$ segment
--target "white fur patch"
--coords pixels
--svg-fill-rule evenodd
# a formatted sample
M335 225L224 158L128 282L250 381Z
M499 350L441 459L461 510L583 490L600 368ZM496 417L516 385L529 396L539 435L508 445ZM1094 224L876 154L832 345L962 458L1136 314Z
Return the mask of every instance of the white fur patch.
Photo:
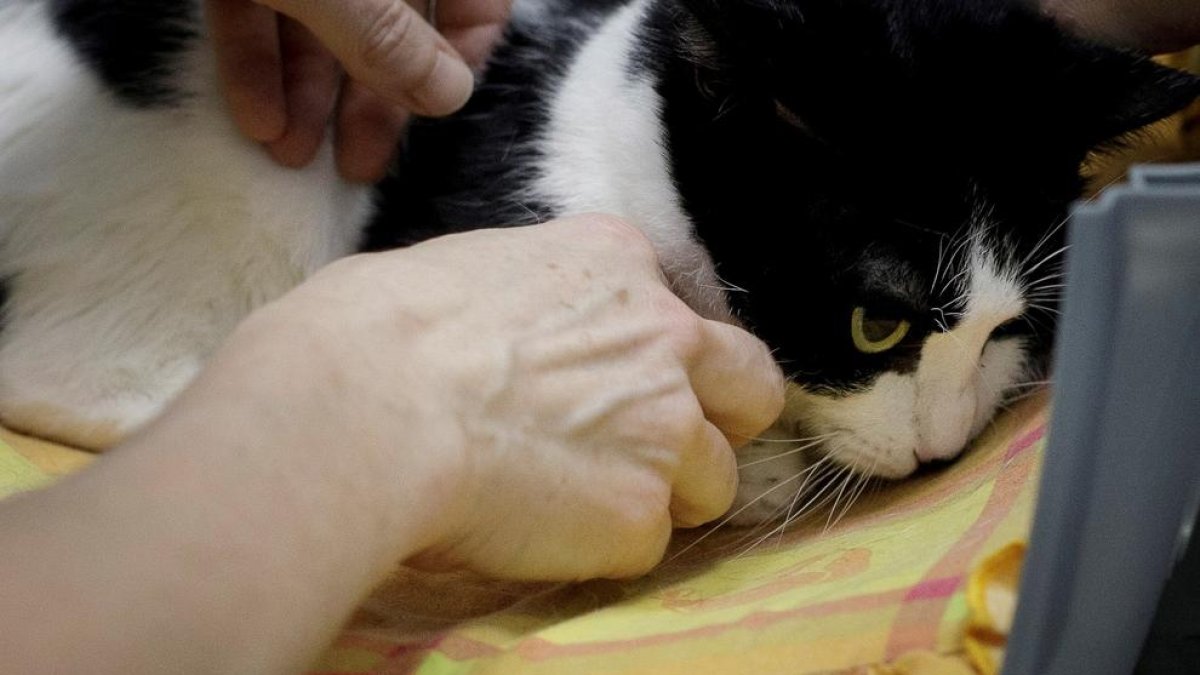
M647 7L645 0L638 0L611 16L582 47L552 99L548 127L537 142L539 176L533 189L536 198L550 205L560 216L599 211L619 216L638 226L654 244L672 288L691 306L706 317L730 320L730 314L711 257L694 235L694 228L682 208L671 177L660 114L662 103L651 81L632 77L628 63L635 44L635 26Z
M323 264L352 250L369 204L367 191L337 181L329 146L305 171L281 170L260 149L237 134L218 92L214 67L204 44L190 54L179 80L191 95L178 109L136 110L118 103L53 32L42 2L0 4L0 275L10 284L5 327L0 334L0 419L7 425L82 446L106 446L149 417L190 380L200 363L250 310L286 291Z

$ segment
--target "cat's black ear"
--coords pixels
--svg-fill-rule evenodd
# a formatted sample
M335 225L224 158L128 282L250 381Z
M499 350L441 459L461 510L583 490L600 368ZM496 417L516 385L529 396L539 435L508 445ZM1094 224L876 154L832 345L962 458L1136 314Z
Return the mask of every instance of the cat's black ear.
M1080 130L1085 136L1085 141L1093 145L1101 145L1115 141L1135 130L1165 118L1183 109L1200 96L1200 77L1164 66L1147 57L1104 49L1091 58L1084 83L1085 91L1078 91L1077 104L1086 108L1079 117L1083 126Z

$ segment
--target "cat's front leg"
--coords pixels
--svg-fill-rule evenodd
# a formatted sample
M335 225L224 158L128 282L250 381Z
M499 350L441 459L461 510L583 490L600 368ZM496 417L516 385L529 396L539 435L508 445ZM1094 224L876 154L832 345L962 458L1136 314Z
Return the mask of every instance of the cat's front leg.
M51 341L56 344L27 349L21 344L10 344L0 351L0 422L7 428L79 448L100 451L114 446L150 419L191 380L200 367L200 358L189 355L178 357L173 363L164 363L154 353L125 353L116 364L83 341L70 345L81 335L69 330Z
M811 460L813 440L796 438L795 428L789 424L779 423L737 451L739 471L739 486L734 502L727 514L729 524L737 526L754 526L769 522L791 520L798 516L809 506L806 496L810 495L815 471L821 468Z

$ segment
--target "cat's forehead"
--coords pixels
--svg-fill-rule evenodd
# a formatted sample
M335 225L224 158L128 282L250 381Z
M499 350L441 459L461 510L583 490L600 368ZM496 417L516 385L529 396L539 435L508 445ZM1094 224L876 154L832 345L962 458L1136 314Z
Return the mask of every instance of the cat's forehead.
M832 237L844 236L840 256L831 256L831 265L840 265L851 272L841 277L850 292L864 298L916 312L953 307L957 314L1018 314L1022 303L1023 276L1040 261L1039 251L1046 255L1058 249L1062 232L1042 215L1009 209L1007 218L995 202L974 188L956 196L962 205L949 220L936 227L923 227L899 219L876 215L856 228L852 221L830 231ZM1036 222L1012 222L1022 217L1033 218Z

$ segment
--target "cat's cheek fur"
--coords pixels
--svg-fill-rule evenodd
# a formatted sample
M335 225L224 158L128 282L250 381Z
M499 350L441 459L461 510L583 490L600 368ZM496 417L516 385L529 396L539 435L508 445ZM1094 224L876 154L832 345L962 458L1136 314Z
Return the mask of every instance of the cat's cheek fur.
M784 418L807 435L826 437L821 450L834 461L863 473L889 478L899 478L911 473L919 466L916 451L919 440L916 412L918 408L917 379L916 375L885 372L877 377L867 388L858 392L836 396L798 391L789 396L789 405Z
M248 312L289 289L323 264L354 249L369 203L368 191L338 182L329 147L304 171L282 171L233 128L223 104L207 49L195 48L182 56L179 77L184 94L175 108L138 109L116 99L55 33L41 2L0 5L0 232L0 274L8 293L0 339L0 422L80 447L109 447L153 415L193 377L201 362Z

